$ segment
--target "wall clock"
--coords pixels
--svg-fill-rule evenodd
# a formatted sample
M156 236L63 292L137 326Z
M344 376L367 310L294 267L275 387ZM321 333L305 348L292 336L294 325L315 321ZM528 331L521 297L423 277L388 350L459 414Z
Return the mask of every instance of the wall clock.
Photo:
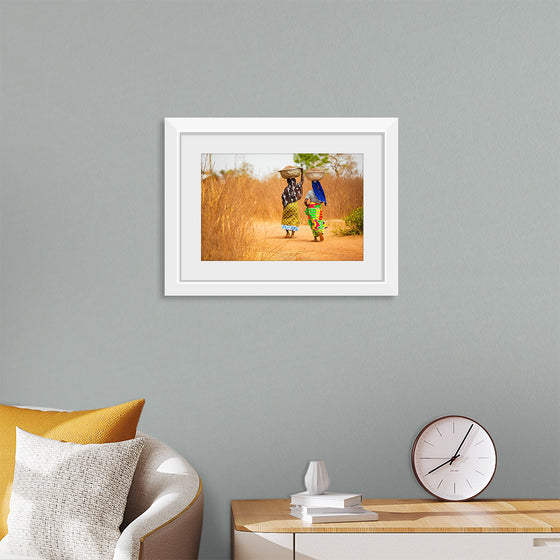
M446 416L437 419L425 426L417 436L412 449L412 468L419 482L429 493L443 500L454 501L469 500L482 492L490 483L496 470L497 458L495 445L489 433L476 421L463 416Z

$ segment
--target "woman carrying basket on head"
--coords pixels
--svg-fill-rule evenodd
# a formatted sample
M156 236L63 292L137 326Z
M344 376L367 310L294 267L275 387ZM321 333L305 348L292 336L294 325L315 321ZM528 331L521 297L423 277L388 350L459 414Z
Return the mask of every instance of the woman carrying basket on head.
M282 229L286 230L285 238L293 238L300 225L299 212L297 201L301 199L303 194L302 186L303 184L303 169L289 165L278 172L287 180L287 184L282 194L283 211L281 225L282 223ZM296 182L296 177L300 174L300 183Z
M312 181L312 190L308 191L304 201L306 208L305 212L309 219L308 223L312 231L314 242L323 241L325 225L323 218L322 204L327 205L326 196L319 180L323 177L325 172L320 169L314 168L306 171L306 177Z

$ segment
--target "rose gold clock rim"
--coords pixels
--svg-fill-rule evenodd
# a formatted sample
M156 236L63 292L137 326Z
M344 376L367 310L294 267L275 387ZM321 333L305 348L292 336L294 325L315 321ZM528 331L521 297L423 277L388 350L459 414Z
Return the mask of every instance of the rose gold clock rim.
M411 454L411 463L414 474L417 480L424 490L438 499L444 501L461 502L471 500L482 493L491 483L495 475L497 468L497 450L493 438L483 425L479 422L469 417L461 415L454 414L439 417L425 425L419 432L414 441ZM493 446L494 450L495 463L492 475L485 486L478 492L466 498L460 499L450 499L439 496L427 488L423 483L416 469L414 460L416 447L419 440L423 433L431 426L437 422L438 422L450 418L461 418L474 423L485 431L489 438Z

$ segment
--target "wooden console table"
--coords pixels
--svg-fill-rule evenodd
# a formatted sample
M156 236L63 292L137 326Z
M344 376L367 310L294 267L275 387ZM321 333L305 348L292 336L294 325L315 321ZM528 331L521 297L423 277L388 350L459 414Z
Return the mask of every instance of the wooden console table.
M462 502L444 502L433 500L364 500L364 507L379 514L379 521L369 522L308 524L289 515L289 499L272 500L237 500L232 502L232 559L237 560L402 560L539 560L560 559L560 500L497 500Z

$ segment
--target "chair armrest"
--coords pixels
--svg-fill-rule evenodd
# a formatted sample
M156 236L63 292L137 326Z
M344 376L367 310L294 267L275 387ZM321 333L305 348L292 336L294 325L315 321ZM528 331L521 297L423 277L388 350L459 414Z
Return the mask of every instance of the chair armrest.
M203 516L203 492L200 484L197 494L190 504L182 509L178 509L184 504L177 500L177 495L168 492L159 496L146 511L128 525L121 534L114 555L114 560L160 560L164 558L168 560L197 560L198 554Z
M149 436L139 433L137 435L144 438L145 444L132 483L120 535L113 560L197 560L202 525L203 503L202 483L194 468L181 456L168 446Z

